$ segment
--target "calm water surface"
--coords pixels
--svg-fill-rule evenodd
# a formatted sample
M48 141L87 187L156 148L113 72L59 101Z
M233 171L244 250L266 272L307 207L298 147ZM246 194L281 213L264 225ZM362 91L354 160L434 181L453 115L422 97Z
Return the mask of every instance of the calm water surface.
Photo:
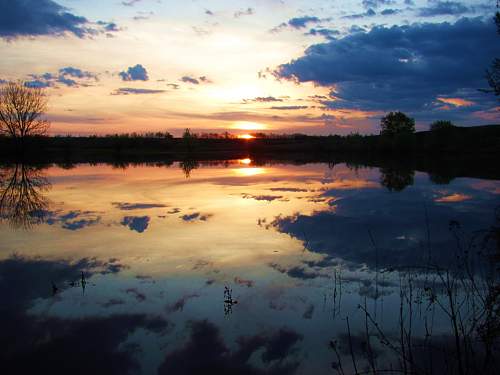
M357 371L370 370L370 358L376 358L380 367L398 362L373 322L377 322L387 337L398 337L402 319L417 340L432 335L446 340L452 329L446 313L433 302L429 284L441 281L428 266L453 271L461 244L482 236L496 223L495 208L500 205L500 181L458 177L446 184L435 184L426 173L322 164L274 164L256 165L249 159L222 162L127 166L81 164L72 168L11 165L1 167L3 203L0 226L0 340L3 374L24 373L180 374L201 373L274 374L335 374L342 363L344 373L354 373L352 357L359 363ZM477 266L470 273L484 277L487 267Z

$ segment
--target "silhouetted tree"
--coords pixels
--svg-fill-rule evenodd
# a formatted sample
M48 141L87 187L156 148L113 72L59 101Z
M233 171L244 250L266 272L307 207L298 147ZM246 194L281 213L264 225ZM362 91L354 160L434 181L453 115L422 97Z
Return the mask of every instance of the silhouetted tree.
M381 120L381 135L390 136L394 136L400 134L413 134L415 131L415 121L411 118L401 112L391 112L385 116Z
M433 131L440 131L445 130L452 129L456 127L451 121L445 120L440 120L433 122L430 126L430 130Z
M42 115L46 112L48 100L47 96L42 88L34 88L28 87L22 82L9 82L0 89L0 132L16 139L23 139L28 136L45 135L47 132L49 124L46 120L42 119Z
M188 151L191 151L193 147L194 143L195 138L196 140L196 135L191 133L190 129L188 128L186 128L184 132L182 137L183 139L183 141Z

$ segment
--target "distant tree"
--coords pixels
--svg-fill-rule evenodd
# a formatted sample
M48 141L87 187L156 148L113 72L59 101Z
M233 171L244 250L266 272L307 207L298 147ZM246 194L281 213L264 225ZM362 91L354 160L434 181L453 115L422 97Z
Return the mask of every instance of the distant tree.
M456 126L451 121L445 120L440 120L433 122L430 126L430 130L433 131L441 131L455 128Z
M415 121L402 112L391 112L385 116L381 120L381 135L394 136L400 134L411 134L415 132Z
M189 128L186 128L182 136L184 144L189 152L190 151L191 151L194 145L194 142L196 138L196 135L192 133L191 132Z
M43 88L28 88L22 81L17 82L10 82L0 88L0 132L16 139L23 139L28 136L45 135L49 127L49 123L41 117L47 109L48 98Z

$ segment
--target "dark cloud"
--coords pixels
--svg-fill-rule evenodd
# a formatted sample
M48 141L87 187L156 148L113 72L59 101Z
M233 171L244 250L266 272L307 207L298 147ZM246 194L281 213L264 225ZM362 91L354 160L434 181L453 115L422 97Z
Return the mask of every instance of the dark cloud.
M259 201L266 201L271 202L271 201L283 199L283 196L273 195L255 195L243 193L241 194L244 199L253 199Z
M296 17L291 19L286 22L284 22L275 27L270 30L271 33L277 33L287 28L290 28L298 30L306 27L310 24L315 24L319 23L323 20L315 16L304 16L300 17Z
M243 102L244 104L252 102L262 103L275 102L283 102L283 99L274 97L272 96L268 96L266 97L258 97L251 99L243 99Z
M128 288L127 290L126 288L126 293L131 295L135 298L137 302L142 302L146 300L146 298L145 294L139 291L135 288Z
M460 2L452 1L432 1L427 7L419 8L418 15L422 17L430 17L446 15L462 15L472 10Z
M196 213L186 214L182 216L181 215L181 219L187 222L192 222L197 220L202 221L206 221L213 215L209 214L202 214L199 212L194 212Z
M2 315L0 345L10 348L0 354L0 371L6 374L17 373L21 374L38 373L65 374L95 374L99 373L114 374L136 374L140 369L140 364L137 359L136 353L138 345L127 340L133 333L140 329L144 329L149 333L164 334L169 326L168 322L161 318L143 314L115 315L104 317L88 317L84 319L44 318L38 318L32 315L25 314L13 317L8 315ZM39 340L33 338L44 338Z
M358 19L366 17L372 17L376 15L376 12L372 9L370 8L365 11L367 12L362 13L358 13L344 16L341 18L348 19Z
M112 92L111 95L139 95L158 94L166 92L164 91L166 90L154 89L134 88L130 88L126 87L128 88L119 88Z
M149 216L127 216L122 219L121 224L130 228L128 229L135 231L139 233L143 233L148 227L149 226L150 218Z
M328 107L338 109L390 110L395 109L411 111L433 110L437 95L463 95L467 93L478 96L477 89L484 86L484 69L500 52L493 22L464 18L453 24L447 23L428 23L389 27L377 26L367 32L361 30L342 38L324 43L313 45L306 50L304 56L278 67L275 73L277 77L328 86L335 85L336 90L330 94L335 100L323 102ZM478 109L478 107L469 107L460 109L470 112Z
M149 79L147 71L144 66L140 64L136 64L135 66L130 67L125 71L120 72L119 75L123 81L148 81Z
M289 106L274 106L270 107L270 109L275 110L297 110L310 108L307 106L291 105Z
M167 311L169 312L173 312L182 311L184 308L186 304L190 299L198 298L201 296L200 295L196 293L192 293L190 294L186 294L181 297L176 301L174 303L167 307Z
M51 0L24 0L20 1L0 0L0 37L8 39L25 36L34 36L47 35L58 36L66 34L72 34L80 38L114 30L107 30L98 24L92 24L84 17L78 16L72 13L66 8Z
M121 270L125 267L116 260L106 262L91 258L86 258L71 262L63 260L46 260L38 258L32 258L17 256L15 255L0 261L0 293L2 296L2 302L0 309L19 310L25 309L31 306L32 301L39 299L45 299L52 296L52 291L51 287L52 283L56 285L60 291L69 288L72 282L80 280L82 271L88 279L95 274L105 274L116 273L117 267Z
M276 263L270 263L269 266L279 272L287 275L292 278L295 278L303 280L309 280L314 279L318 277L327 277L314 270L309 270L302 266L285 267Z
M336 36L340 35L340 32L337 30L322 28L319 29L315 28L311 28L305 35L315 36L319 35L324 37L329 40L335 39Z
M426 191L414 188L405 189L396 195L384 190L371 188L358 190L354 189L341 191L335 188L324 193L325 197L333 196L339 199L335 203L335 212L329 211L316 212L310 215L299 215L278 218L271 224L278 230L302 241L307 249L327 256L320 264L305 263L310 267L316 267L311 271L299 266L297 270L273 264L273 268L292 277L305 274L307 278L314 278L323 267L329 267L335 259L340 259L356 268L365 266L394 269L411 266L417 266L428 263L427 238L425 216L427 211L428 223L432 236L430 245L432 250L432 260L434 264L450 266L454 264L456 244L449 228L449 220L458 220L465 229L472 231L490 227L491 207L495 205L495 195L486 192L479 196L477 191L470 192L464 188L462 194L475 195L474 210L471 212L467 202L454 206L430 202ZM425 208L414 202L428 202ZM370 237L371 232L376 244L375 249ZM369 289L363 292L369 294Z
M149 209L154 208L158 208L167 207L167 205L155 203L138 203L118 202L113 202L112 205L121 210L129 211L130 210Z
M363 0L362 3L363 7L368 8L366 9L372 8L376 8L380 6L389 5L393 4L397 1L393 0Z
M307 189L286 187L281 187L283 188L271 188L268 190L273 191L290 192L305 192L309 191Z
M252 280L247 280L239 277L235 277L234 280L235 283L239 285L245 286L249 288L254 286L255 284L256 283Z
M46 88L59 86L57 85L60 84L70 87L90 86L90 81L97 81L98 77L97 74L86 71L73 67L66 67L59 69L57 74L49 73L49 72L42 74L31 74L28 76L32 79L25 82L26 87Z
M85 211L76 210L65 213L61 211L47 211L43 213L44 218L46 223L50 225L60 224L63 229L73 230L79 230L84 228L90 226L98 224L101 220L101 216L97 215L97 213L92 211Z
M304 17L299 17L293 18L288 21L288 25L293 28L297 29L304 28L309 24L314 23L318 23L322 21L317 17L313 16L302 16Z
M401 11L400 9L396 9L389 8L382 10L380 14L385 16L389 15L393 15L401 13Z
M241 18L239 17L253 15L254 13L254 9L249 7L249 8L242 10L240 10L234 13L234 17L237 18Z
M189 340L183 347L168 354L158 371L159 375L167 374L174 375L203 373L260 375L271 374L279 375L294 374L300 364L292 358L295 345L304 338L299 334L287 328L283 328L275 332L252 336L239 337L236 341L236 348L231 350L224 341L218 328L208 321L197 321L190 323L191 334ZM259 353L265 368L257 368L252 363L251 358L254 353Z
M191 84L198 85L202 83L211 83L211 81L205 76L196 77L188 76L184 76L179 80L182 82Z

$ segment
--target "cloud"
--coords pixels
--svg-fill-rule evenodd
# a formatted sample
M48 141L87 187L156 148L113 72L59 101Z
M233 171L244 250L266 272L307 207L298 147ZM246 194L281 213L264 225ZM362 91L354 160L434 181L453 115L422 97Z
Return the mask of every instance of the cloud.
M251 99L243 99L243 103L245 104L253 102L261 103L278 102L283 102L283 99L274 97L272 96L268 96L266 97L258 97Z
M112 205L121 210L127 210L125 211L134 210L146 209L157 208L161 208L166 207L168 206L164 204L154 203L138 203L118 202L113 202Z
M188 76L184 76L179 80L182 82L191 84L198 85L202 83L213 83L205 76L196 77Z
M348 19L358 19L366 17L372 17L376 15L376 13L373 9L369 8L366 12L362 13L358 13L344 16L341 18Z
M398 14L402 12L400 9L396 9L389 8L382 10L380 14L385 16L389 15L393 15Z
M437 100L444 103L452 105L456 107L460 107L464 106L467 107L471 106L475 104L473 101L467 100L460 98L452 98L438 97Z
M206 221L213 215L209 214L201 214L200 212L196 212L191 214L186 214L182 216L181 215L181 219L187 222L192 222L197 220L202 221Z
M26 36L39 36L44 35L59 36L67 34L72 34L81 38L94 35L108 31L103 28L98 24L93 24L84 17L78 16L72 13L66 8L51 0L24 0L20 1L0 0L0 37L9 39Z
M234 18L239 18L243 16L247 16L255 14L254 13L254 9L249 7L249 8L242 10L240 10L234 13Z
M432 264L450 266L454 264L456 244L449 230L449 220L458 217L463 227L472 232L489 226L492 203L497 199L493 193L483 192L480 197L477 189L472 191L465 186L455 185L454 189L434 197L429 197L429 190L421 188L405 189L389 200L386 191L375 188L342 190L332 189L324 192L324 197L336 197L335 211L320 211L307 215L300 214L286 217L279 217L271 223L272 227L303 242L305 247L311 251L325 255L331 259L338 259L353 265L355 268L368 267L372 269L376 267L397 269L401 267L418 266L428 262L428 253L421 251L423 243L427 243L427 239L425 212L422 206L415 206L414 201L427 202L428 225L432 233ZM289 272L293 268L270 264L271 267L290 276L296 275L311 274L305 278L311 278L321 270L310 270L298 265L299 271ZM465 208L473 202L475 209L474 213ZM446 203L434 203L432 198L443 199ZM377 250L376 252L370 238L370 231L375 241ZM472 195L474 200L463 200ZM326 267L327 263L317 266ZM310 267L315 265L305 263Z
M66 213L62 213L61 211L47 211L43 212L44 217L45 221L48 225L60 224L61 228L74 231L82 229L86 227L95 225L100 223L101 218L96 212L90 211L86 211L74 210Z
M291 105L289 106L274 106L270 107L270 109L275 110L297 110L310 108L307 106Z
M178 299L178 300L168 307L167 310L169 312L173 312L182 311L184 308L186 303L191 299L197 298L201 296L200 295L196 293L190 293L192 294L187 294Z
M418 15L422 17L430 17L448 15L462 15L472 10L460 2L450 1L434 1L427 7L419 8Z
M308 192L308 190L307 189L299 188L295 188L289 187L291 188L285 187L281 187L283 188L271 188L268 190L272 191L289 192Z
M135 4L140 2L143 0L126 0L121 2L121 4L124 6L131 7L135 5Z
M235 283L239 285L245 286L249 288L254 286L255 285L255 281L251 280L247 280L239 277L235 277L234 280Z
M283 274L287 274L289 277L304 280L309 280L314 279L318 277L327 277L314 270L309 270L302 266L285 267L276 263L270 263L269 266L279 272Z
M214 324L205 320L189 322L190 336L184 346L167 354L158 371L158 375L185 375L203 372L207 373L261 375L271 374L278 375L290 375L295 373L299 366L299 362L291 358L295 351L295 347L304 337L291 329L285 328L269 333L265 333L252 336L241 336L236 339L236 347L230 349L225 343L220 331ZM255 355L259 355L264 366L256 367L251 359Z
M363 0L362 3L363 7L367 9L372 8L376 8L383 5L391 5L395 3L397 1L391 0Z
M120 72L119 75L123 81L148 81L149 79L147 71L144 66L140 64L136 64L135 66L130 67L125 71Z
M155 89L134 88L130 88L126 87L124 88L119 88L112 92L111 95L141 95L158 94L166 92L165 90Z
M288 21L288 25L293 28L298 29L305 28L308 24L321 22L321 21L318 17L314 16L302 16L304 17L299 17L293 18Z
M477 88L484 87L484 70L498 53L498 41L493 22L476 19L463 18L455 23L428 23L389 27L377 26L368 31L360 31L341 38L309 47L303 56L277 68L274 74L280 78L295 80L299 82L311 82L323 86L336 88L331 93L332 100L322 102L326 106L333 109L341 109L431 111L437 96L452 96L459 92L478 97Z
M71 262L64 260L47 260L39 258L30 258L15 255L0 261L0 292L2 296L2 308L17 311L29 308L34 300L41 298L48 298L52 295L50 286L53 282L58 288L61 291L71 287L71 283L80 280L82 272L88 278L95 274L105 274L116 273L118 265L119 271L125 267L115 260L106 262L97 260L93 258L84 258Z
M310 24L320 23L323 20L315 16L304 16L300 17L290 18L287 22L284 22L275 27L270 30L271 33L275 33L279 32L288 27L297 30L302 29L306 27Z
M135 231L139 233L143 233L148 227L150 221L150 217L148 216L127 216L122 219L121 224L124 226L128 226L130 230L131 230Z
M128 288L127 290L126 288L126 293L131 295L135 298L137 302L142 302L146 300L146 298L145 294L144 294L136 289L137 288Z
M279 200L283 199L283 196L279 195L255 195L243 193L241 194L244 199L253 199L259 201L266 201L270 202L275 200Z
M336 36L340 35L340 32L337 30L322 28L318 29L314 28L312 28L304 35L315 36L319 35L324 37L329 40L335 39L335 35Z
M90 72L81 70L81 69L73 67L66 67L59 69L59 74L63 76L68 76L81 79L84 78L93 79L97 79L96 75Z
M98 75L75 67L65 67L59 69L57 73L30 74L29 77L32 79L25 82L25 86L30 87L38 88L57 87L59 83L69 87L89 86L91 81L98 81Z

